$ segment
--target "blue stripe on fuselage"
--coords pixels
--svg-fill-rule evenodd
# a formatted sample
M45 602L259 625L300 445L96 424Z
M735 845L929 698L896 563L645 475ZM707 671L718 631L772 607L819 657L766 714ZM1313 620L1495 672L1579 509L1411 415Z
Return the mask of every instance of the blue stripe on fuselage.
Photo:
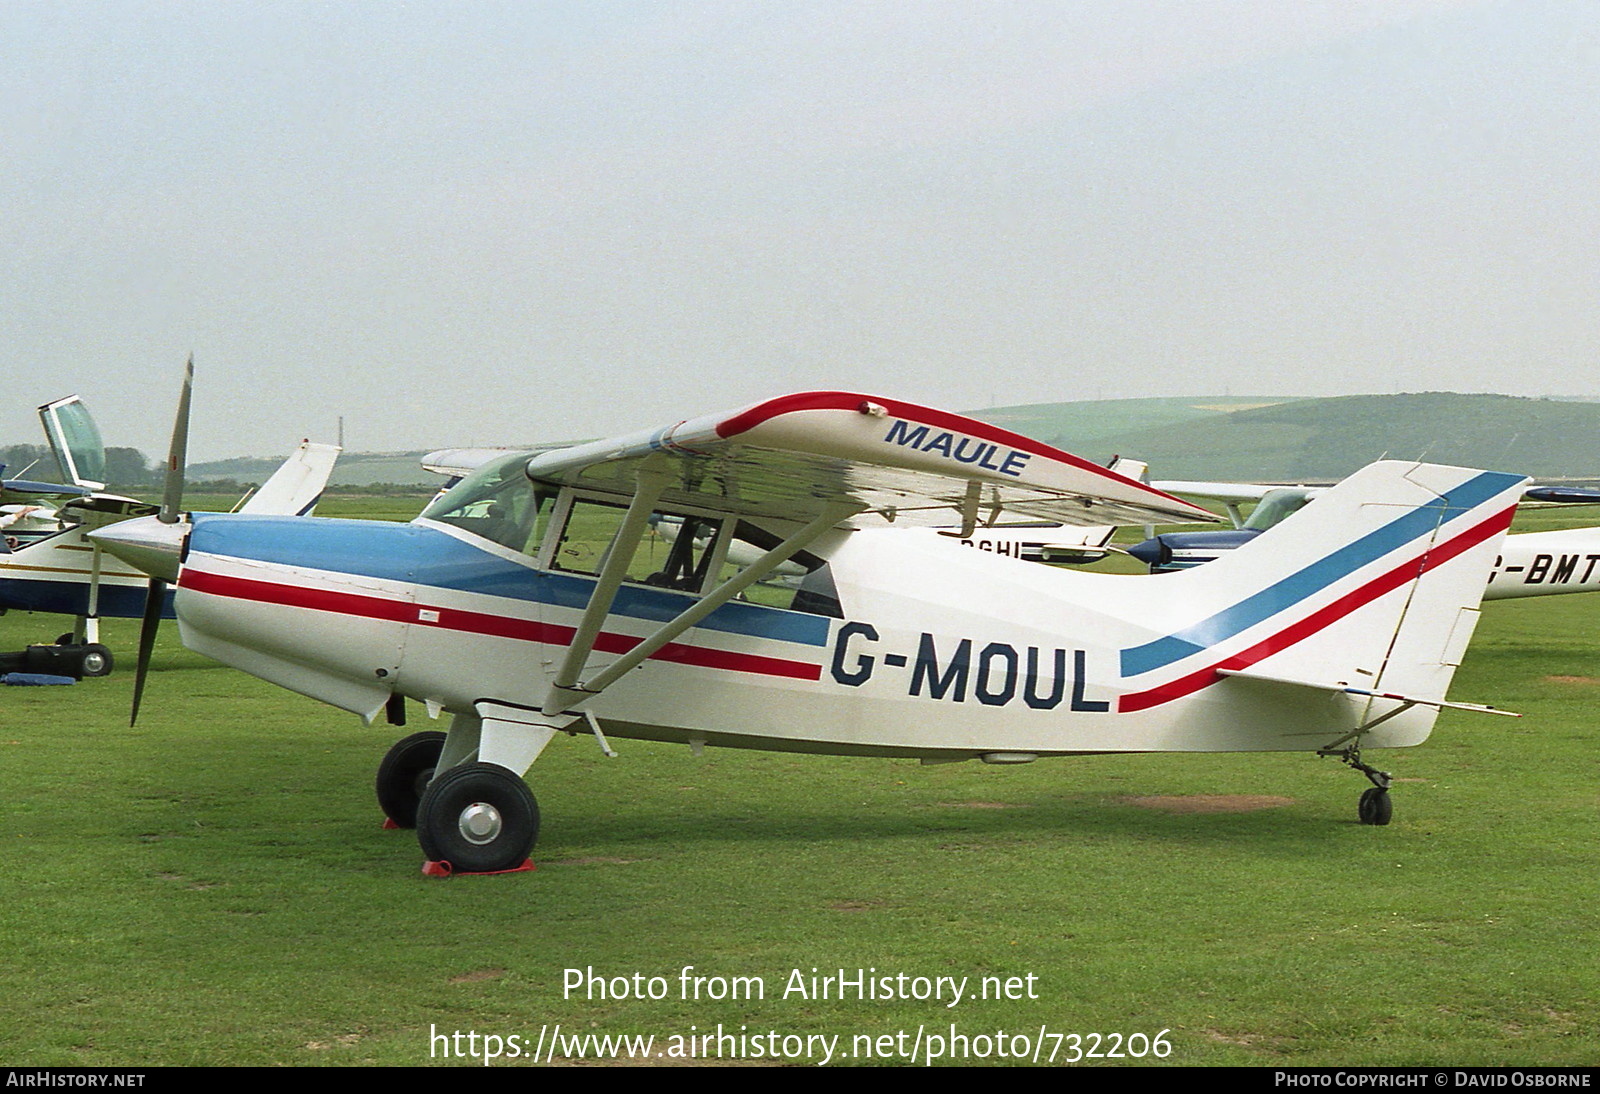
M420 525L367 520L194 513L190 549L223 556L422 585L452 591L500 597L582 610L595 583L593 578L542 571L506 559L440 531ZM825 617L734 601L719 608L697 626L713 630L818 646L826 645L830 621ZM635 585L622 586L609 613L658 623L671 620L696 600L687 594Z
M1231 637L1297 603L1385 555L1427 535L1522 480L1519 476L1484 472L1458 486L1444 496L1429 501L1236 604L1174 634L1121 651L1121 676L1130 677L1168 665Z
M0 609L70 615L84 614L87 609L89 586L87 578L81 581L45 579L19 579L0 576ZM138 618L142 617L146 596L146 587L101 583L97 614L103 618ZM172 593L168 590L162 618L175 618L172 606Z

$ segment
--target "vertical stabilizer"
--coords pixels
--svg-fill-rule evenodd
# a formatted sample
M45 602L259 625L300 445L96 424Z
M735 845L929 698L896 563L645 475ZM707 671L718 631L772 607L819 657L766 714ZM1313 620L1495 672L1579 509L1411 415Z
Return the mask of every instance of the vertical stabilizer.
M1498 547L1525 482L1521 476L1388 460L1372 465L1319 496L1281 524L1204 567L1160 577L1169 620L1184 619L1159 637L1122 650L1121 669L1127 688L1118 710L1147 710L1212 688L1214 697L1255 688L1301 685L1332 690L1346 686L1442 701L1469 638ZM1386 723L1373 744L1410 745L1426 737L1438 712L1424 705ZM1346 697L1345 702L1369 708L1394 701Z
M240 508L239 512L273 515L310 515L319 501L341 449L336 446L303 441L296 450Z

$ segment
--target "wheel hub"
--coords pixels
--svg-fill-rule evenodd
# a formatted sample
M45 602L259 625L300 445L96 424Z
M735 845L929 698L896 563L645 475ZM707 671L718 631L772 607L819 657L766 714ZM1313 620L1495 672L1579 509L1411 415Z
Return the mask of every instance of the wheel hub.
M462 837L470 843L480 846L488 844L498 837L503 827L503 821L500 813L493 805L483 802L475 802L462 811L458 819L458 828Z

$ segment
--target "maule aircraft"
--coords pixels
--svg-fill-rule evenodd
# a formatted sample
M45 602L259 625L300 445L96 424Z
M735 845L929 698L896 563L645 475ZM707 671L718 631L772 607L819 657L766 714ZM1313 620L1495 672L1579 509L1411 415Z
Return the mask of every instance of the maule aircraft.
M812 391L613 440L489 459L406 524L184 513L170 491L161 515L97 531L95 540L152 574L155 592L173 580L182 639L191 649L363 717L403 721L407 699L451 718L448 733L415 733L393 747L378 770L378 799L395 823L415 826L425 856L438 870L498 871L523 865L537 834L540 813L523 775L557 733L645 739L704 746L1011 764L1073 753L1298 750L1337 756L1369 776L1359 815L1369 824L1389 821L1389 776L1361 761L1362 748L1416 745L1430 733L1452 677L1472 632L1488 573L1525 481L1517 476L1407 462L1376 463L1323 495L1317 503L1214 565L1160 579L1032 566L899 528L957 523L966 531L1022 519L1093 525L1212 520L1204 510L1078 457L984 423L905 402L850 393ZM670 547L646 534L656 514L681 522ZM793 587L762 584L787 560L805 570ZM147 615L141 646L147 652L158 620Z

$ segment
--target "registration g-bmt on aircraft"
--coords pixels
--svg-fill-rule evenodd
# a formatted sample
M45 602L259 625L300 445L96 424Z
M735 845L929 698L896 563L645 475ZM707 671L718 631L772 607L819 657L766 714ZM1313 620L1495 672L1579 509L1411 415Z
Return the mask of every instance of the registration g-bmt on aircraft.
M118 525L95 535L106 548L179 585L175 605L188 647L363 717L403 721L408 698L450 718L449 733L414 734L393 747L379 771L379 799L396 823L416 826L427 859L478 872L521 865L538 832L538 807L522 776L558 732L610 737L803 752L1016 763L1072 753L1301 750L1337 755L1369 776L1361 819L1387 823L1389 777L1360 761L1360 748L1416 745L1430 733L1454 672L1476 621L1487 574L1523 487L1522 477L1408 462L1375 463L1263 537L1208 566L1163 578L1086 573L1035 566L900 528L957 524L966 530L1039 519L1089 525L1211 520L1207 511L1073 455L975 420L889 399L833 391L793 395L612 440L532 453L495 453L408 524L199 514ZM801 580L762 584L787 561L804 570ZM653 517L679 522L670 540L648 534Z

